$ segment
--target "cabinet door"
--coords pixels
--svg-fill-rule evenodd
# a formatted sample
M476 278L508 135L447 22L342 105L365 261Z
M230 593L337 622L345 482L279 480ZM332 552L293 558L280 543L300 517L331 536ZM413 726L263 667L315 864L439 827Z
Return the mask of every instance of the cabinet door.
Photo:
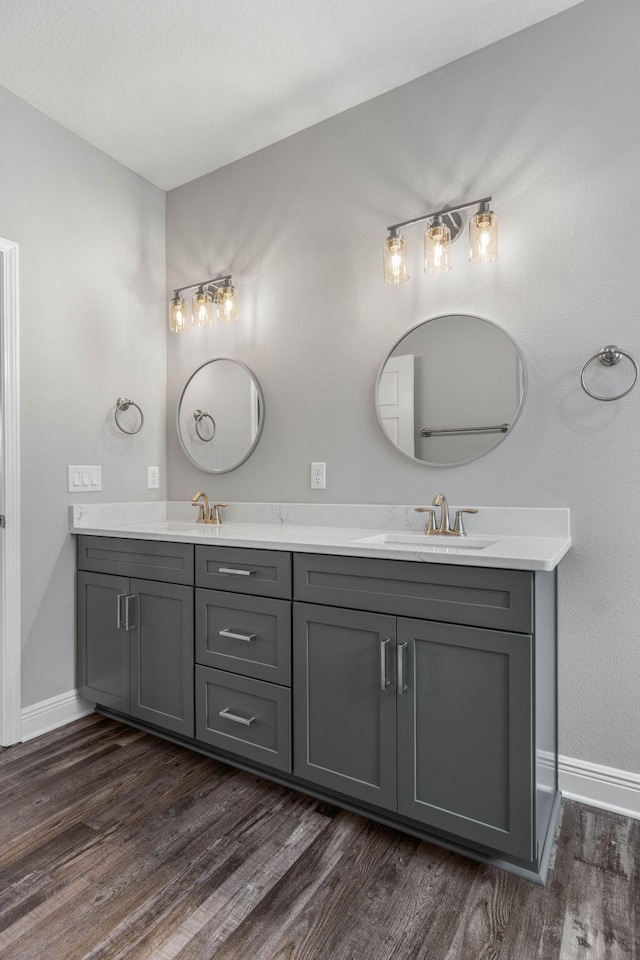
M419 620L398 619L398 655L405 657L405 690L398 695L398 809L401 814L448 833L527 860L533 859L534 792L532 786L532 645L530 636Z
M395 618L381 615L301 603L295 603L294 611L294 775L345 795L391 810L396 809L396 698L393 661L395 641ZM385 671L388 685L382 688Z
M129 591L129 578L81 571L78 575L78 688L81 695L91 701L124 712L128 712L130 703L129 688L129 637L120 618L125 598Z
M168 730L191 737L194 733L194 650L193 627L193 587L140 580L131 580L130 592L135 598L134 610L131 616L131 705L130 712L133 716Z

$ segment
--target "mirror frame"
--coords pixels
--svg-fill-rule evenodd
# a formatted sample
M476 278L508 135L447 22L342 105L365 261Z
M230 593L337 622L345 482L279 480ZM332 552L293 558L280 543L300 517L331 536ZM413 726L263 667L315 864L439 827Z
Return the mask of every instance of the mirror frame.
M376 378L374 390L374 401L376 417L382 432L394 450L413 462L426 466L440 469L459 466L474 462L489 454L508 438L521 415L526 401L528 389L528 378L526 366L523 354L519 347L508 332L500 324L474 314L455 313L434 316L417 324L403 333L395 342L382 361ZM480 320L500 330L511 342L520 362L522 373L522 395L519 407L511 421L510 429L505 433L500 435L494 444L488 449L473 457L450 463L437 463L421 459L413 456L394 443L384 426L380 413L378 401L378 396L380 381L386 364L393 353L403 340L420 327L434 320L450 318L451 317L466 317Z
M196 369L187 380L181 392L176 409L176 432L183 451L187 457L196 467L204 472L212 474L222 474L230 472L244 464L254 451L259 441L263 431L265 416L265 405L263 392L260 383L251 369L241 361L231 357L219 356L207 360ZM180 412L184 396L191 382L202 369L210 364L222 360L231 361L244 369L254 383L258 399L259 422L255 438L245 456L233 465L224 469L208 469L195 460L186 446L183 440L180 429Z

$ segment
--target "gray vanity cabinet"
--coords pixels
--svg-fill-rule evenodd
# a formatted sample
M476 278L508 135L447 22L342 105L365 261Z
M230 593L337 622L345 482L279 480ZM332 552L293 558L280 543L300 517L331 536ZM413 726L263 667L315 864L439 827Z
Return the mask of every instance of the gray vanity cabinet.
M398 655L403 661L402 685L398 680L398 813L428 826L526 860L533 859L534 849L532 726L532 637L451 624L398 618Z
M176 545L114 538L80 537L78 548L78 687L81 695L96 703L169 731L191 737L194 733L194 682L193 587L180 582L193 579L193 546L181 544ZM116 575L121 572L150 574L158 580ZM173 576L178 582L166 582Z
M86 572L78 572L78 686L81 697L125 713L129 713L130 697L129 672L129 633L122 629L123 603L129 591L129 579L124 577Z
M131 643L130 658L130 712L133 717L186 736L194 736L194 682L193 589L182 585L139 580L131 580L130 592L133 597L133 620L130 630Z
M287 774L291 772L291 555L287 552L248 549L215 545L197 545L195 553L196 603L196 663L195 734L197 740L214 748Z
M536 749L555 751L555 575L497 569L465 568L448 565L296 553L294 560L294 775L355 800L367 802L433 834L456 839L526 863L537 862L545 839L554 793L536 785ZM535 698L537 689L551 691L542 713ZM543 745L542 732L546 723L550 729Z
M293 621L294 647L294 775L332 790L390 810L396 808L396 701L392 659L396 625L394 617L295 602Z

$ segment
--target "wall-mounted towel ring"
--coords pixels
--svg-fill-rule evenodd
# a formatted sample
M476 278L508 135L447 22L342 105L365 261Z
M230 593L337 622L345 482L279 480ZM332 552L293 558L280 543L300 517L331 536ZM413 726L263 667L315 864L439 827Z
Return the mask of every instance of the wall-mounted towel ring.
M604 401L612 401L620 399L630 393L635 386L638 379L639 368L637 363L631 355L623 351L617 345L608 345L588 359L582 368L580 380L583 390L591 397L597 400ZM619 363L623 357L627 358L631 363L633 367L634 373L633 381L629 387L621 393L611 396L604 396L596 394L589 390L585 384L584 378L586 370L593 362L597 360L605 366L613 366Z
M120 396L117 400L114 415L115 423L120 431L128 435L134 435L141 431L144 424L144 415L139 405L127 398ZM130 407L134 407L138 411L140 418L140 422L137 429L129 430L122 426L119 419L119 414L124 411L127 411Z
M214 418L208 413L198 409L194 410L195 430L198 437L204 442L210 442L215 437L216 431L216 424ZM204 436L200 431L200 426L203 420L207 419L211 420L212 432L210 436Z

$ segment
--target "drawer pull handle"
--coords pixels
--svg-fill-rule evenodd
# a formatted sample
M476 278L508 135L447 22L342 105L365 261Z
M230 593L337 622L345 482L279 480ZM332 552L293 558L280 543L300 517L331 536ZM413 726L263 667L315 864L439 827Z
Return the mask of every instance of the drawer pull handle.
M408 644L406 643L398 644L397 651L397 684L398 694L402 695L407 691L407 687L405 677L405 654Z
M229 708L225 708L219 712L219 716L225 719L231 720L238 723L248 726L252 724L257 718L253 716L247 719L239 716L235 714L229 712Z
M255 573L256 571L252 569L246 570L224 567L219 568L219 573L224 574L234 575L249 576Z
M127 594L121 594L117 596L117 629L121 629L123 627L122 606L122 601L126 599Z
M380 686L382 691L385 691L390 685L390 681L387 676L387 647L391 642L390 638L380 641Z
M137 627L136 617L137 610L136 595L129 595L125 597L125 620L124 627L127 632ZM130 604L133 604L133 618L131 615L131 609Z
M247 635L236 633L230 630L230 628L225 628L219 631L219 636L237 640L245 641L249 642L255 639L257 635L255 634Z

